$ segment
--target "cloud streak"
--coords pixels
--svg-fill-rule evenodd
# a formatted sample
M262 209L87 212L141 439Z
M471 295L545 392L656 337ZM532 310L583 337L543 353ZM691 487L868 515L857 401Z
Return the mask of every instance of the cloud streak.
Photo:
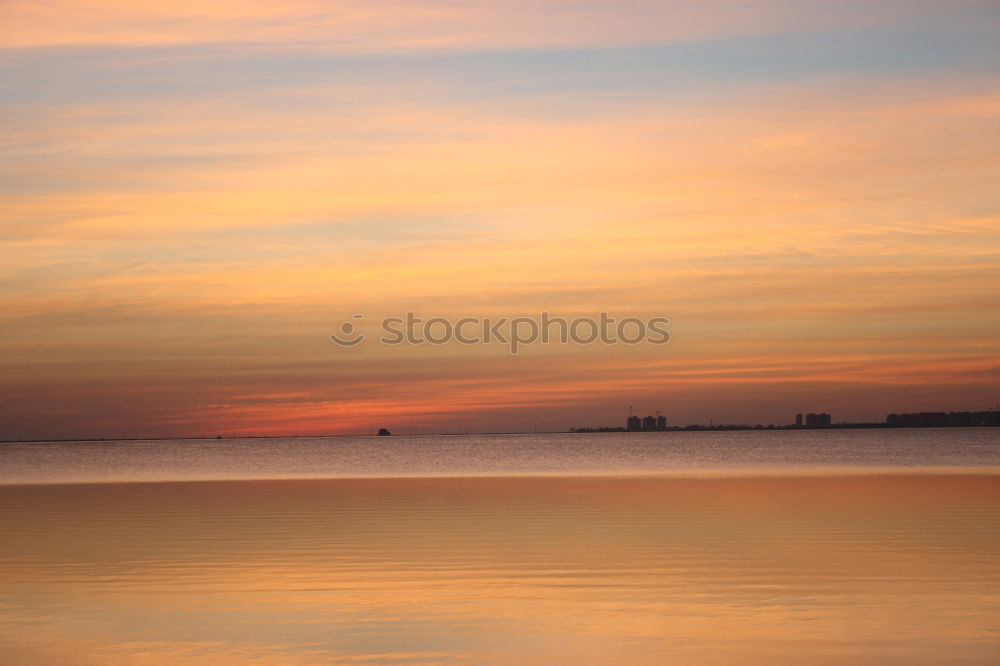
M18 3L5 4L0 150L0 302L5 436L127 430L151 434L235 432L362 432L381 417L422 429L461 430L470 422L502 427L591 425L590 414L617 423L620 403L672 408L679 419L721 418L717 404L729 404L730 418L784 422L796 411L831 410L845 418L868 418L877 399L899 410L978 407L995 373L1000 245L995 9L991 3L815 3L504 3L323 3L179 4L143 10L117 3ZM528 363L513 361L500 348L335 349L325 337L355 311L376 318L409 310L442 315L630 314L670 316L674 341L666 348L531 349Z
M156 45L186 43L223 43L306 44L346 52L423 52L567 46L582 44L611 46L802 30L834 29L919 19L932 20L958 13L996 19L994 4L984 0L962 0L945 6L929 0L845 1L832 6L822 1L793 2L783 0L749 3L708 0L699 3L628 0L611 5L595 0L484 0L458 3L445 0L395 0L326 2L322 0L190 2L138 5L117 0L18 0L4 4L4 40L8 48L60 45Z

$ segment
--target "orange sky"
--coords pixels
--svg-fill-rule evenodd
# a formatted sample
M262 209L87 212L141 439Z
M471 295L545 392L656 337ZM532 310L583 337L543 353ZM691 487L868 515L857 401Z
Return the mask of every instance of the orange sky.
M124 2L10 2L0 9L4 64L0 100L0 318L0 438L365 432L383 425L402 431L524 430L619 424L627 407L665 413L671 422L789 423L798 411L830 411L836 420L879 420L889 411L990 408L999 400L1000 256L997 5L991 2L764 2L760 3L412 2L303 2L177 3L146 10ZM409 311L429 316L664 316L671 320L669 345L533 345L514 358L503 345L337 348L326 337L357 312L369 323Z

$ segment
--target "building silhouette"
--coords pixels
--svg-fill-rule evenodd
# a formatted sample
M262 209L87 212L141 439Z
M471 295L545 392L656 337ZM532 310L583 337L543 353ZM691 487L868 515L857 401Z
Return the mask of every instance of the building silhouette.
M802 427L803 425L803 415L804 414L800 413L796 415L795 419L795 423L796 427Z
M661 415L652 416L651 414L644 417L634 416L628 416L626 424L626 430L630 432L636 432L665 431L667 428L667 421L665 417Z
M1000 411L982 411L980 412L921 412L917 413L889 414L886 418L886 426L891 427L905 427L909 428L930 427L995 427L1000 426Z
M826 413L814 414L816 413L808 413L805 418L805 426L808 428L826 428L830 427L832 423L831 416Z

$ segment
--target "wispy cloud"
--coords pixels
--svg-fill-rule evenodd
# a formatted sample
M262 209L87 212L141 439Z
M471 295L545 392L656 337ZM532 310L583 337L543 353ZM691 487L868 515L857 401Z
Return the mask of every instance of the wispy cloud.
M782 418L804 394L853 414L868 414L873 397L930 409L934 385L952 387L947 400L973 402L994 378L1000 253L996 7L991 2L713 2L704 3L338 3L175 3L141 8L120 3L20 2L4 4L0 132L0 311L4 340L0 353L12 427L46 429L46 409L66 431L145 422L151 432L290 431L297 422L319 431L360 430L380 414L431 427L461 429L468 419L509 424L516 414L560 428L590 414L618 416L611 403L674 400L691 419L707 416L720 399L734 400L734 416ZM388 316L409 310L446 315L589 314L612 309L672 317L675 336L668 348L534 349L527 364L493 348L369 349L339 356L325 336L354 311Z
M801 30L831 29L906 20L933 19L959 12L995 19L995 5L987 0L964 0L943 6L930 0L851 0L833 5L821 1L791 2L787 0L747 3L712 0L698 2L629 0L612 4L591 0L484 0L458 3L445 0L415 0L341 1L334 4L321 0L193 2L188 1L139 5L112 0L46 0L31 2L20 1L4 3L4 40L7 47L86 44L145 45L248 42L273 44L304 43L350 52L400 52L568 46L582 44L619 45Z

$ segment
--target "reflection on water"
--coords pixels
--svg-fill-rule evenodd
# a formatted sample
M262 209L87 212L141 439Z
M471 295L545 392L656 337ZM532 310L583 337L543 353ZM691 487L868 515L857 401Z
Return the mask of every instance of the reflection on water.
M805 664L996 664L1000 649L1000 476L911 474L796 478L536 478L356 479L0 487L0 662L32 664L448 664Z

